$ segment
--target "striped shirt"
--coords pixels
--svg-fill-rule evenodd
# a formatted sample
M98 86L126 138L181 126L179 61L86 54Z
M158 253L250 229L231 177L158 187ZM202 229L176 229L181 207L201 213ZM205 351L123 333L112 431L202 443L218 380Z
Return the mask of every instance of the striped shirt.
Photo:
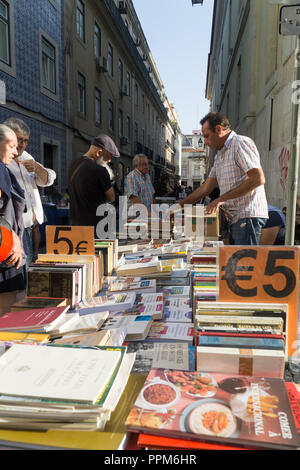
M143 175L139 170L135 168L134 170L130 172L127 176L126 183L126 187L125 191L128 197L133 196L140 198L141 202L146 206L148 211L152 210L151 209L151 205L153 202L154 188L151 181L149 174Z
M257 168L261 168L259 153L253 141L248 137L238 135L232 130L222 149L217 152L214 163L209 176L217 179L221 195L233 189L243 183L247 178L247 172L252 169ZM237 198L226 201L222 206L231 213L232 217L231 223L235 223L240 219L253 217L268 218L268 210L265 192L263 184L245 195Z

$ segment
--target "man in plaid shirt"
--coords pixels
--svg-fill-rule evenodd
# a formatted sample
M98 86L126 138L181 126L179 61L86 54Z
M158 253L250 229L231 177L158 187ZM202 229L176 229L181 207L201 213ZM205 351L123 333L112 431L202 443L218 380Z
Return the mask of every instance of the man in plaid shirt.
M227 118L221 114L211 112L201 120L204 143L217 152L215 158L214 164L206 181L191 194L179 203L182 207L186 204L194 204L210 194L217 185L220 190L220 196L210 202L206 209L206 213L210 214L214 212L221 206L231 215L229 234L230 243L236 245L258 245L262 228L265 224L268 217L268 210L264 187L265 179L263 171L261 167L259 153L253 141L248 137L238 135L230 129L230 124Z
M127 175L125 191L128 197L130 204L143 204L147 209L149 216L151 213L151 205L155 202L154 195L155 191L150 178L149 171L149 165L148 158L143 154L136 154L133 159L133 163L134 169Z

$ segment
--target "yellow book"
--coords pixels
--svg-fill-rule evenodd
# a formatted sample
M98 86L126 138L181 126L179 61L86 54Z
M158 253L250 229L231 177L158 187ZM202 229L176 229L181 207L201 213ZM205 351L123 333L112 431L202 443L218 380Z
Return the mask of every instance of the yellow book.
M1 331L0 334L0 342L26 343L33 343L35 344L40 343L38 344L46 343L50 340L50 336L49 334L37 333L29 333L15 332Z

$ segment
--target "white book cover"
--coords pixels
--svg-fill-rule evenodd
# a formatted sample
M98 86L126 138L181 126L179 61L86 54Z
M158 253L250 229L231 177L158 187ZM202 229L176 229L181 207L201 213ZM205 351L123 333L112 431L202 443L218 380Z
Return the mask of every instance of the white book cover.
M146 341L174 341L172 342L181 341L191 343L193 342L194 332L194 327L193 323L184 323L176 322L178 323L166 322L157 322L159 321L153 323L147 338Z
M114 351L74 348L14 344L0 359L0 394L64 401L94 403L111 377L121 357L121 351Z
M163 293L165 297L170 297L168 296L177 297L188 297L190 294L190 286L168 286L163 288Z
M136 338L140 339L144 339L147 335L150 328L152 324L153 320L152 316L148 315L118 315L116 316L109 317L105 324L103 325L103 329L111 329L120 328L126 330L126 338L127 340Z
M102 303L99 302L97 306L98 311L117 311L130 309L134 304L136 297L135 291L130 293L121 293L109 294L102 299ZM84 309L81 309L80 314L84 314ZM97 298L99 299L102 297L100 296Z
M112 284L109 288L109 292L129 292L133 291L138 292L155 292L156 290L156 280L140 280L142 281L124 282L116 282Z
M165 299L164 306L169 309L175 308L184 309L190 309L190 297L169 297Z
M80 316L79 314L67 321L59 328L59 332L64 334L79 331L83 332L86 331L96 330L100 328L109 315L109 311L103 311L99 312L92 313Z
M137 296L137 302L143 304L143 305L156 303L157 302L163 302L163 294L161 293L144 293Z
M154 320L157 319L161 319L163 315L163 302L156 302L154 303L150 303L140 306L139 310L140 314L144 315L148 315L152 316Z
M173 322L192 323L192 319L193 317L192 313L192 309L187 310L177 309L164 309L162 320L166 322Z

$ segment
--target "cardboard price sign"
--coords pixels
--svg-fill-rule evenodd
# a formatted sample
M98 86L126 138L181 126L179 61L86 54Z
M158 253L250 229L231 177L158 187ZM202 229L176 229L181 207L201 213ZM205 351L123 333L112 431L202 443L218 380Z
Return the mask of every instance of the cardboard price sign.
M86 226L52 226L48 225L46 228L46 250L48 254L56 254L79 255L95 255L94 244L94 227Z
M299 252L297 247L281 247L277 246L267 247L257 246L253 247L231 246L219 247L219 301L230 302L248 302L275 303L288 304L288 355L292 356L296 353L297 347L298 307L298 292Z

